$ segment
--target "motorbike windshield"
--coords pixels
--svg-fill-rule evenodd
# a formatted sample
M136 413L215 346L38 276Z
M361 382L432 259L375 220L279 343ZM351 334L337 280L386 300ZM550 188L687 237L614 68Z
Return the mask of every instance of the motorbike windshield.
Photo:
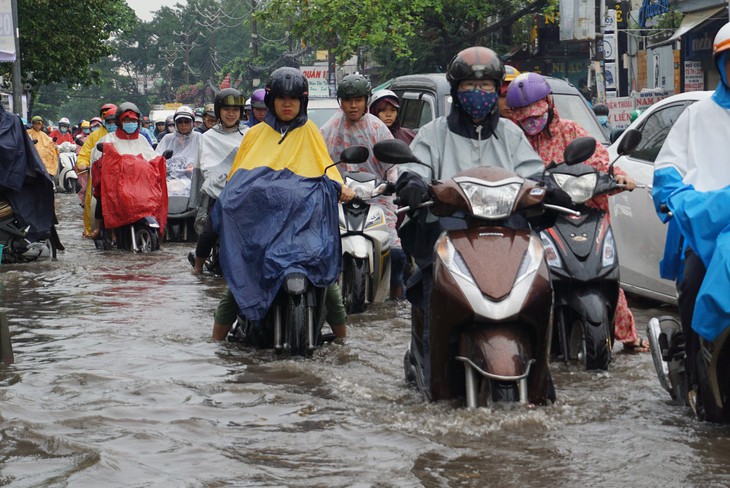
M265 316L286 276L292 273L304 273L315 287L325 287L335 282L339 274L341 250L338 225L337 186L328 177L306 178L287 170L274 170L268 167L260 167L250 170L240 169L234 173L218 199L211 216L214 228L220 235L220 259L224 274L242 315L251 320L260 320Z
M163 154L167 149L172 150L173 154L171 158L167 161L167 175L168 195L189 197L191 192L193 170L197 163L199 157L200 143L202 136L200 133L194 131L186 135L175 133L165 136L159 144L155 151L159 154Z

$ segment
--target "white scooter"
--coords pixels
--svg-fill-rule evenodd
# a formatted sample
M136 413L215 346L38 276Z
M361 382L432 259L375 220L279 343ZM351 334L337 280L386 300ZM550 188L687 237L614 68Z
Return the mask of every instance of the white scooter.
M76 151L77 145L69 142L65 142L58 146L59 158L58 170L56 176L56 191L68 193L78 192L80 188L77 175L75 171L76 157Z
M379 182L374 174L363 172L346 172L343 176L346 185L356 193L357 197L347 203L340 205L339 220L342 250L342 269L340 283L347 313L363 313L368 304L383 300L388 290L390 275L390 240L384 211L378 206L369 204L368 200L380 196L386 192L389 184Z

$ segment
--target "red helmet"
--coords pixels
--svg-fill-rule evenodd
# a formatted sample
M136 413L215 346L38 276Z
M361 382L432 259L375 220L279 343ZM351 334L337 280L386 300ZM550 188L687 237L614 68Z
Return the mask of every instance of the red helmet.
M102 106L100 110L100 117L104 118L105 117L105 113L112 109L116 110L117 106L116 105L111 103L107 103Z

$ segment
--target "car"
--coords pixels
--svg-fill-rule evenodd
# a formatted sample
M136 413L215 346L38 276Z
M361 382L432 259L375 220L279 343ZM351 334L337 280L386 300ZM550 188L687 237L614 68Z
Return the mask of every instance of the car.
M336 98L309 98L307 108L308 118L314 122L320 129L324 123L331 118L331 116L339 110L339 104Z
M444 73L402 75L379 87L387 88L395 92L400 99L399 119L402 127L417 130L424 125L439 116L446 115L450 112L452 100L449 84ZM589 134L605 145L609 144L608 132L603 129L598 121L589 104L574 85L567 81L555 77L545 76L552 89L555 107L562 118L573 120L577 122L586 129Z
M650 106L630 125L628 129L637 129L642 135L642 140L630 154L617 158L617 148L623 137L619 136L608 148L610 157L617 167L622 169L641 186L631 192L623 192L609 197L611 222L620 264L620 282L625 291L661 302L676 304L676 287L673 281L660 278L659 264L664 252L666 227L657 216L651 194L655 160L672 126L684 109L693 103L711 96L713 91L693 91L670 96Z

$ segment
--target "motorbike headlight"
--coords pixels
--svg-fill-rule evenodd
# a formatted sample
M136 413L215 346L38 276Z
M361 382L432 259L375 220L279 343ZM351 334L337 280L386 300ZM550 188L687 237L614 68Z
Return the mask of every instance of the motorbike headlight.
M456 250L448 236L444 234L436 243L436 252L449 271L464 278L473 283L475 283L475 281L462 257L457 250Z
M562 261L558 252L557 248L552 240L546 231L540 232L540 237L543 244L545 258L547 263L551 267L558 268L562 268Z
M557 185L570 196L574 203L579 204L584 202L592 198L596 186L598 174L594 173L587 174L580 176L574 176L565 174L553 173L551 176Z
M518 283L538 269L543 257L542 248L537 239L531 237L527 252L524 255L517 273L515 284Z
M603 245L602 258L602 266L606 267L614 265L616 258L615 245L613 235L611 229L609 228L606 233Z
M355 192L356 196L362 199L370 199L375 188L376 181L374 179L366 182L360 182L350 178L346 178L345 181L346 186L347 186Z
M474 215L486 219L502 219L511 215L521 184L516 182L497 186L489 186L467 181L459 181L457 182L468 198Z

